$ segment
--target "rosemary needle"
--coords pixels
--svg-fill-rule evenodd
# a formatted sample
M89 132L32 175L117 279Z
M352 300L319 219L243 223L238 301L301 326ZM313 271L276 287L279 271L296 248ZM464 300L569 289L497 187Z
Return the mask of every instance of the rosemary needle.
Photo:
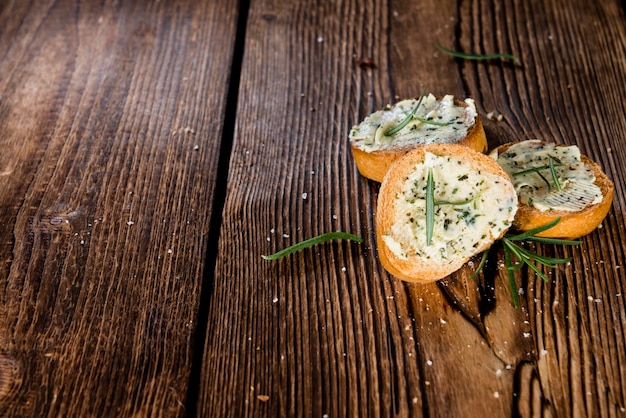
M545 165L543 166L535 167L520 171L512 174L514 177L524 175L530 173L535 172L539 174L539 171L542 170L549 169L551 165ZM560 163L558 164L553 164L552 166L556 168L556 167L560 167L565 165Z
M434 193L434 182L432 168L429 168L427 180L426 195L425 202L426 234L426 245L429 246L431 245L434 223L434 212L435 208Z
M482 54L466 53L458 51L453 50L446 48L439 44L434 44L438 49L454 57L470 60L491 60L498 59L502 60L507 59L519 63L519 59L511 54L496 53L486 54Z
M363 242L363 238L349 233L341 232L332 232L328 233L325 233L298 243L270 255L262 255L261 258L268 260L275 260L320 243L336 239L346 239L361 243Z
M509 285L513 302L515 308L519 308L519 299L517 291L517 286L515 281L514 272L517 266L512 266L511 251L505 244L503 247L504 251L505 263Z
M542 232L552 228L560 222L561 218L557 217L552 221L546 224L516 235L512 234L507 234L506 236L509 240L514 241L533 240L537 240L541 238L536 236L538 234ZM551 243L556 244L564 244L571 243L568 245L575 245L580 244L580 241L571 241L553 238Z
M394 127L387 130L382 134L385 136L391 136L398 132L403 128L410 122L420 106L423 100L425 93L425 87L422 91L417 104L412 110L399 124Z
M434 189L435 185L432 168L429 168L427 179L425 201L426 238L426 245L430 246L432 242L432 238L434 226L434 212L436 206L445 205L466 205L474 202L474 208L476 208L476 201L480 195L479 193L471 199L464 201L453 202L447 201L435 201L434 194Z
M556 186L558 191L562 191L562 187L559 180L557 173L556 173L554 161L552 157L549 157L549 166L553 180Z
M481 272L485 265L488 257L489 249L488 249L484 251L483 252L480 262L475 272L470 276L470 280L473 280Z

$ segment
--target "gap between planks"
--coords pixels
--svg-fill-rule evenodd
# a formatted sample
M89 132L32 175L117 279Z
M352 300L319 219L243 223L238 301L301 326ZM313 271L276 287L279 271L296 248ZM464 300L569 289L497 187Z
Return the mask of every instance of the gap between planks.
M224 124L222 134L218 162L213 207L209 227L206 257L204 265L200 299L193 339L193 350L192 361L185 404L185 411L188 416L196 416L197 411L203 359L204 355L209 312L209 306L213 293L219 240L222 223L222 213L225 205L227 190L227 182L235 129L242 63L245 47L245 41L248 17L250 6L250 0L239 0L236 34L233 50L229 83L225 108Z

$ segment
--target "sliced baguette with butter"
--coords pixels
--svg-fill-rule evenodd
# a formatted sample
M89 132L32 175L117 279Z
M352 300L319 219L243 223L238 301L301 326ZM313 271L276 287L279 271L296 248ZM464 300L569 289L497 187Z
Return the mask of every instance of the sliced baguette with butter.
M446 95L442 99L431 94L415 99L404 100L373 113L351 129L349 137L355 162L361 175L380 183L393 162L408 151L418 146L434 143L453 143L465 145L479 152L487 152L487 143L485 133L473 100L468 98L464 101L457 100L451 95Z
M388 272L405 281L424 283L435 281L456 271L473 256L487 249L509 229L517 210L517 196L512 183L505 171L490 157L459 144L430 144L413 149L397 159L383 179L378 198L376 224L377 244L380 262Z
M556 226L541 233L537 236L559 238L576 238L586 235L598 227L607 214L611 206L614 193L614 185L607 177L598 164L581 154L578 147L562 145L535 140L504 144L493 150L490 155L510 176L515 186L519 200L519 209L513 225L514 229L521 231L527 231L561 218Z

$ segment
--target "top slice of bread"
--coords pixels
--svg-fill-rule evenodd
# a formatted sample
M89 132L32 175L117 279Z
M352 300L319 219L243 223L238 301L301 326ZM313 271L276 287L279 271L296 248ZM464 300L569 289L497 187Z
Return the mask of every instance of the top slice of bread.
M541 210L533 206L520 201L518 211L512 228L519 231L528 231L547 224L559 218L558 224L552 228L537 234L542 237L575 239L588 234L598 227L610 209L614 194L614 185L602 170L600 166L586 156L581 154L580 161L592 172L595 179L594 183L603 194L600 202L586 206L584 209L575 211L554 209L546 210ZM512 142L500 146L493 150L490 155L495 159L504 153L512 146L520 142ZM529 141L540 144L548 144L547 142L533 140ZM551 182L549 171L544 176ZM567 145L555 145L560 148ZM512 177L515 184L515 176Z
M464 101L457 100L450 96L439 98L430 95L426 97L430 106L439 106L443 109L449 108L452 103L459 108L464 108L462 124L455 121L443 126L413 121L396 133L387 137L382 133L398 125L406 116L398 106L404 106L408 112L420 99L405 100L369 116L360 124L354 127L350 134L351 147L356 165L361 175L380 183L394 161L413 148L431 143L455 143L467 146L479 152L487 152L487 142L483 126L471 99ZM371 130L365 135L358 128L370 122L374 127L379 119L387 121L378 127L374 135ZM448 122L445 116L437 115L436 107L430 116L435 124L440 121ZM376 141L376 135L386 141L383 147L378 146L374 150L370 145ZM414 116L419 117L428 115L422 114L425 102ZM415 129L417 123L420 129Z
M424 283L435 281L456 271L473 256L487 249L506 232L513 220L517 207L517 196L510 178L497 163L486 155L459 144L431 144L409 151L394 163L382 182L378 198L376 221L377 244L379 259L386 270L402 280ZM433 228L432 241L428 242L426 229L428 172L432 173L433 187Z

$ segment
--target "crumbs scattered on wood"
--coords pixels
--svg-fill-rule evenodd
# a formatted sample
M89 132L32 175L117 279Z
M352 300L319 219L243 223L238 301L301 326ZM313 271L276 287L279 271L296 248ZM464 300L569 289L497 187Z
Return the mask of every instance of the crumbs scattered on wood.
M494 120L499 122L503 120L503 115L495 112L496 111L494 111L487 113L487 115L486 115L489 120Z
M257 395L257 399L261 401L261 402L265 402L269 401L270 397L267 395Z
M189 127L185 127L183 130L184 133L187 134L195 134L195 131Z
M355 57L355 61L356 65L363 69L373 69L377 68L376 63L372 60L374 59L370 58Z

